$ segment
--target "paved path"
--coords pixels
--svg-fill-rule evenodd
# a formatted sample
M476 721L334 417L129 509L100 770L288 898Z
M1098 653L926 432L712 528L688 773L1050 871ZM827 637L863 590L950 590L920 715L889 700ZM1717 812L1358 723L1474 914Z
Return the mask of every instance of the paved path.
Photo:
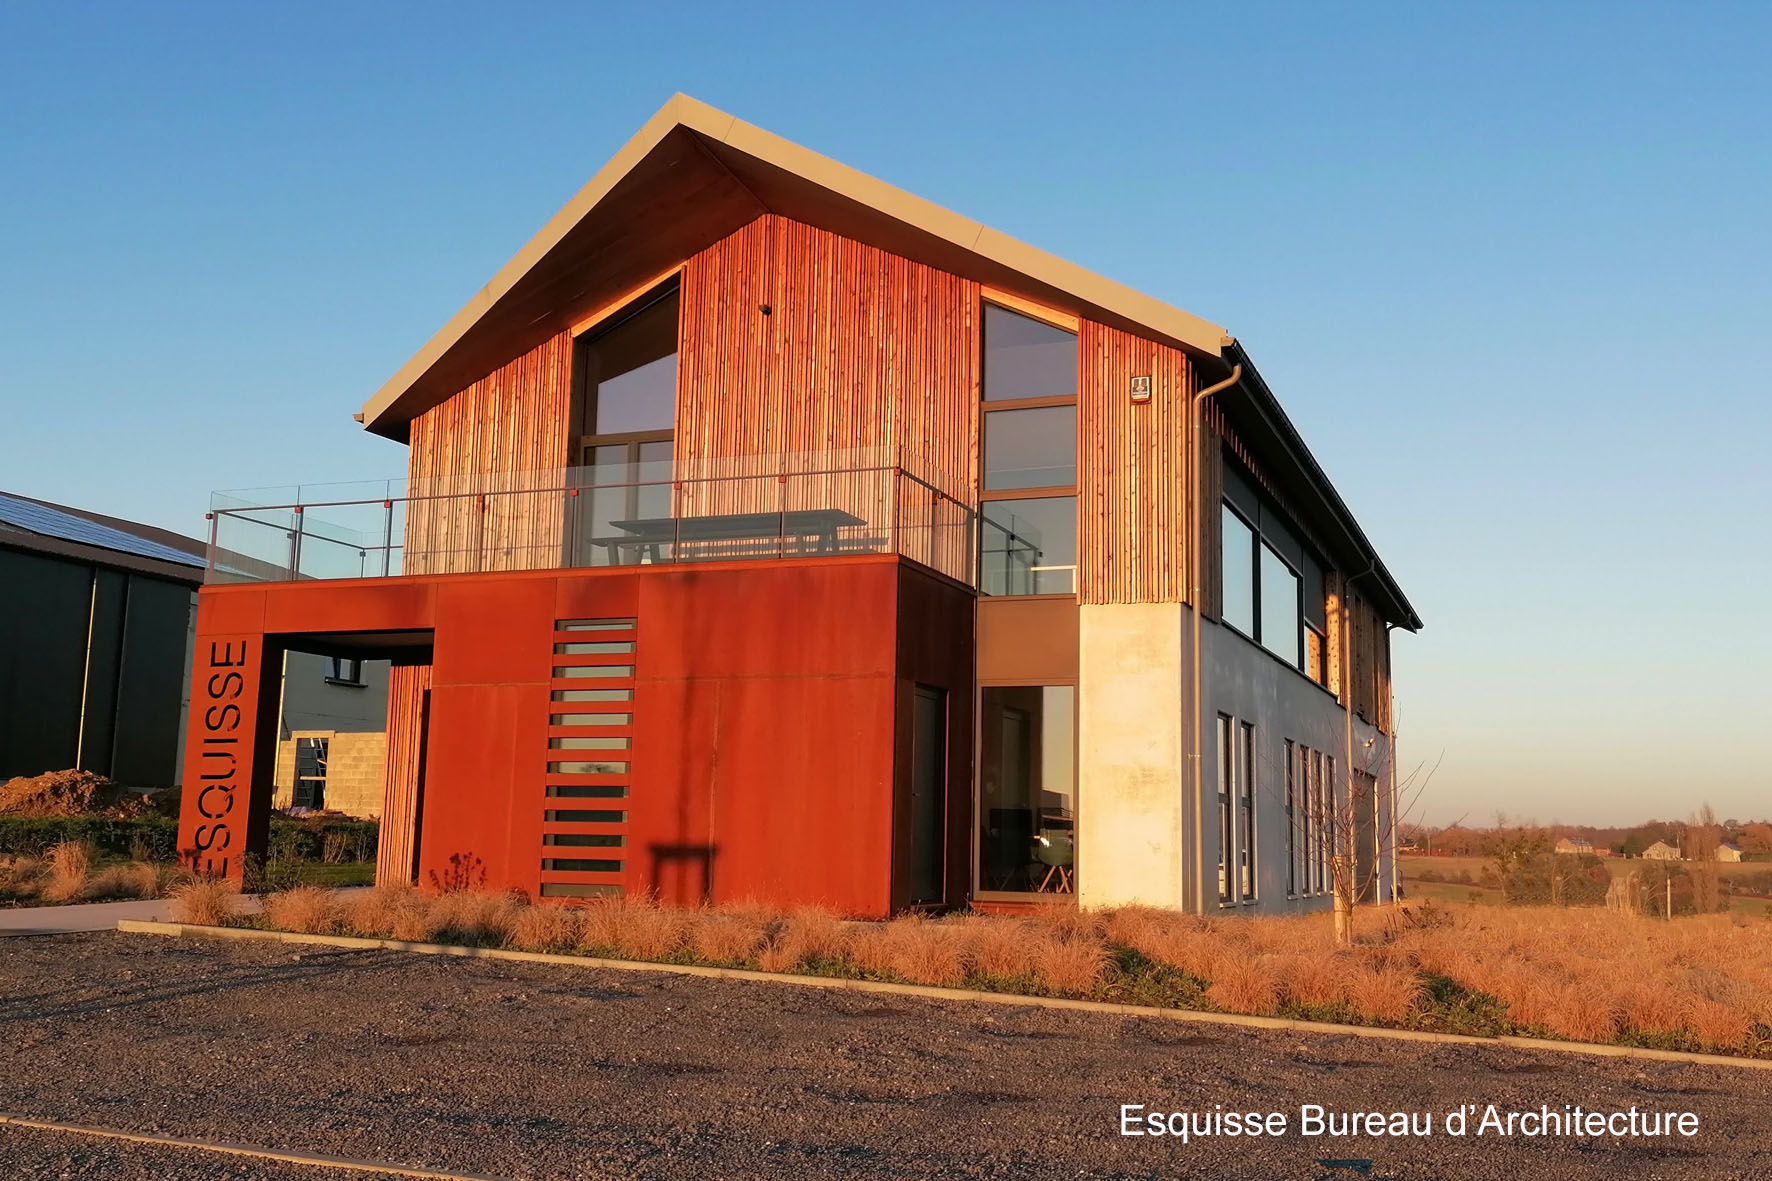
M1348 1160L1374 1178L1493 1181L1772 1177L1772 1071L1173 1023L1146 1018L958 1003L684 977L326 947L108 933L14 939L0 949L0 1112L63 1123L537 1181L588 1178L1245 1178L1349 1181L1360 1174L1319 1163ZM1521 1110L1691 1111L1700 1122L1693 1138L1302 1137L1294 1130L1302 1103L1345 1110L1443 1113L1465 1102ZM202 1156L193 1150L85 1142L70 1133L12 1133L0 1125L0 1177L293 1178L290 1170ZM1121 1137L1118 1110L1128 1102L1169 1110L1290 1112L1294 1131L1279 1137L1179 1140Z
M171 921L173 904L169 898L101 903L30 907L0 908L0 937L11 935L36 935L112 931L120 920ZM255 895L242 899L242 913L255 913L262 905Z

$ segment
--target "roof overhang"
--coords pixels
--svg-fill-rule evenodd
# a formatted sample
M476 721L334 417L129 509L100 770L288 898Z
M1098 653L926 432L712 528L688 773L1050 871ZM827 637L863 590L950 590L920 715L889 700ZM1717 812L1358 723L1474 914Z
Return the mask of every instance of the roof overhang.
M1420 631L1424 624L1384 563L1239 342L1232 341L1226 349L1225 363L1242 365L1242 376L1237 386L1217 396L1227 418L1254 454L1260 456L1264 470L1293 509L1306 517L1305 524L1334 552L1327 555L1377 607L1387 621L1411 631Z
M675 96L413 357L365 404L359 417L368 431L404 440L411 419L611 302L765 213L776 213L1045 304L1211 357L1222 355L1224 329L1063 260L680 94Z

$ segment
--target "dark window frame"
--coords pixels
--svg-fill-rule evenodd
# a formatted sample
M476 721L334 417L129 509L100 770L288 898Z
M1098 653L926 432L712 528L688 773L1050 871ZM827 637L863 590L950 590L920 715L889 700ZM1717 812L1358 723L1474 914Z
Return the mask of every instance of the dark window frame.
M1276 527L1295 535L1299 530L1289 517L1256 492L1253 477L1239 476L1259 505L1257 519L1227 494L1220 497L1221 512L1231 514L1254 535L1250 555L1251 629L1247 631L1227 618L1225 607L1227 600L1225 545L1221 524L1218 548L1219 624L1255 644L1280 663L1298 672L1324 691L1329 691L1329 643L1326 629L1317 629L1305 607L1305 587L1311 582L1301 564L1288 555L1284 546L1274 544L1263 529L1261 517L1272 513ZM1265 551L1292 573L1294 581L1294 605L1296 662L1276 651L1264 640L1262 557ZM1301 538L1293 537L1304 557L1316 566L1326 592L1327 578L1334 568L1320 558ZM1310 652L1310 636L1314 634L1319 638L1320 669L1313 670ZM1233 463L1228 457L1222 462Z
M1259 899L1258 827L1256 801L1256 729L1253 723L1242 720L1237 727L1237 781L1239 820L1239 900L1243 905L1255 904Z
M989 416L996 413L1067 406L1078 407L1081 378L1080 334L1076 328L1030 310L990 298L987 294L980 299L979 335L981 367L979 389L979 420L978 453L981 509L978 524L978 584L983 595L986 523L983 506L985 502L1025 499L1071 499L1073 508L1073 539L1080 531L1080 521L1076 517L1079 483L1013 489L985 490L983 463L989 428ZM1076 380L1070 395L990 400L987 396L988 375L984 370L987 343L985 339L986 306L1047 326L1070 335L1076 343ZM1075 553L1070 568L1070 589L1066 591L993 595L988 598L1075 598L1078 592L1078 565ZM1076 468L1080 473L1081 459L1080 430L1072 440L1076 456Z

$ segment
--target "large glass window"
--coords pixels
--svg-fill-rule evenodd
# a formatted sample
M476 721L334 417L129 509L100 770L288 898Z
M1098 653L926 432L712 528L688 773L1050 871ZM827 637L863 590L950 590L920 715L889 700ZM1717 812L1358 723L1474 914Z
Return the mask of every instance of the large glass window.
M668 543L650 547L609 545L609 539L634 533L643 522L671 517L673 504L673 470L679 300L675 281L623 310L578 342L577 378L583 410L580 462L586 468L584 489L572 507L580 537L578 561L589 566L670 559Z
M983 505L981 532L981 594L989 595L1065 594L1075 592L1077 523L1074 497L987 500Z
M1302 631L1299 598L1300 579L1297 573L1264 541L1260 554L1260 605L1261 609L1260 640L1265 647L1295 667L1303 668L1303 658L1300 648Z
M983 398L988 401L1076 397L1077 388L1077 339L1075 333L987 302L983 315Z
M1221 510L1221 617L1223 622L1256 641L1318 683L1327 685L1327 654L1325 570L1284 520L1227 461Z
M1255 594L1255 531L1230 505L1226 503L1221 511L1222 620L1252 638L1256 635Z
M1076 812L1075 687L1049 686L986 687L981 690L980 749L977 823L978 889L987 892L1069 893L1075 889L1074 845Z
M1077 456L1077 339L1073 332L993 304L985 304L983 329L982 478L980 531L980 591L987 595L1069 594L1075 592Z
M668 289L649 296L596 331L581 345L580 360L586 435L602 436L671 431L674 425L678 339L678 291L673 283Z
M994 412L984 415L983 487L986 491L1075 486L1077 474L1077 412L1075 404Z

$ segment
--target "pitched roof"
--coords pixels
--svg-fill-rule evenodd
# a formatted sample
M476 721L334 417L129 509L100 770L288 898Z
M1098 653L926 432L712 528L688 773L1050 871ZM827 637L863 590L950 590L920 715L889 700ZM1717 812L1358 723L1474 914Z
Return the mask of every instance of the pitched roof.
M12 493L0 492L0 544L167 576L179 581L201 582L208 558L205 542L164 529Z
M1388 621L1419 631L1419 617L1238 342L1221 327L998 232L679 93L673 96L497 274L365 403L357 418L372 432L403 441L414 417L766 213L776 213L1038 302L1184 349L1193 355L1243 365L1243 381L1220 397L1233 421L1272 462L1271 472L1336 552L1329 555L1363 583Z
M367 430L401 439L411 418L571 324L577 318L769 211L873 244L910 258L1213 357L1222 354L1226 334L1221 327L1009 237L679 93L671 98L512 259L365 404L360 415Z

